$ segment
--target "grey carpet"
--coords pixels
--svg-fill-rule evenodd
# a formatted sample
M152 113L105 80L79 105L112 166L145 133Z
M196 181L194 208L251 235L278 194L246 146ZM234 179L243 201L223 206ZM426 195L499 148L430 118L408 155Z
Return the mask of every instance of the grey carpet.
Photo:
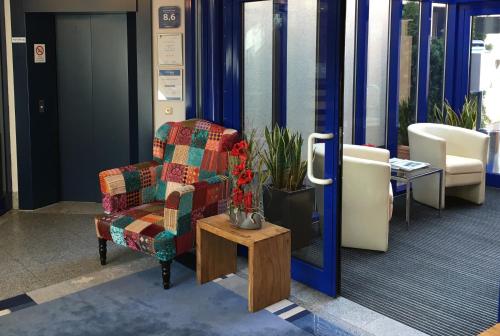
M131 275L69 295L53 301L21 310L0 318L0 335L5 336L24 335L28 336L79 335L131 335L178 335L193 336L198 335L215 336L224 335L261 336L276 335L297 336L311 334L265 309L253 314L247 311L247 302L244 298L213 282L201 286L197 285L193 271L177 263L172 263L173 287L167 291L162 288L160 270L156 268ZM348 335L339 329L333 328L334 335Z
M412 205L412 224L407 232L404 220L404 197L395 199L395 211L391 222L389 248L388 253L382 253L351 249L342 249L342 296L380 313L431 335L475 335L495 323L497 315L500 278L500 189L487 189L486 203L481 207L457 199L447 198L447 208L439 218L438 211L416 203Z

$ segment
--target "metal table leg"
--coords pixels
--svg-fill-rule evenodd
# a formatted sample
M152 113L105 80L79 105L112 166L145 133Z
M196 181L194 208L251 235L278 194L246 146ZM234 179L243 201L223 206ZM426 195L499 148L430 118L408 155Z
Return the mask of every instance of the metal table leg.
M442 204L442 200L443 194L442 190L443 178L443 171L442 169L439 173L439 207L439 215L441 218Z
M410 215L411 197L411 181L407 181L406 186L406 218L407 230L409 230L410 220Z

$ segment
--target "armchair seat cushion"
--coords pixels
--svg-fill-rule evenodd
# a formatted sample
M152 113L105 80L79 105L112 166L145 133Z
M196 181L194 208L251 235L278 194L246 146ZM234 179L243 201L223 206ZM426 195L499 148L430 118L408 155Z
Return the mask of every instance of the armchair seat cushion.
M458 156L450 155L446 155L446 173L454 175L462 174L481 173L483 172L483 162L477 159Z
M483 182L484 173L469 173L465 174L447 174L446 177L446 182L445 186L447 187L466 186L479 184Z
M95 219L96 230L98 238L103 238L107 240L111 240L115 243L150 255L156 256L159 260L166 261L173 259L176 255L191 250L194 234L192 230L181 236L177 236L165 230L164 223L164 202L155 202L131 208L117 213L98 216Z

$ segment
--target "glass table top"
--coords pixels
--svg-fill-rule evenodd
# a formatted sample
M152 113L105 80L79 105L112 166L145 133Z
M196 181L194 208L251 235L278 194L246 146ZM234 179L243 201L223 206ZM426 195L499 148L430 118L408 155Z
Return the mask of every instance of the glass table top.
M427 167L410 171L406 171L399 169L392 169L391 167L391 179L398 180L412 180L421 177L441 172L443 170L440 168L438 168L430 166L431 167Z

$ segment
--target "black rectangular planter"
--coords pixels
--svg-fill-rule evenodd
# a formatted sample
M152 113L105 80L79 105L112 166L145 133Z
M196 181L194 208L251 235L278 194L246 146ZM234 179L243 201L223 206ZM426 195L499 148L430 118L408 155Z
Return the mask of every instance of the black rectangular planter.
M315 189L307 186L297 191L287 191L276 189L270 186L265 186L263 191L264 213L267 221L287 228L291 230L291 243L292 251L308 246L311 242L313 234L312 219L315 195Z

